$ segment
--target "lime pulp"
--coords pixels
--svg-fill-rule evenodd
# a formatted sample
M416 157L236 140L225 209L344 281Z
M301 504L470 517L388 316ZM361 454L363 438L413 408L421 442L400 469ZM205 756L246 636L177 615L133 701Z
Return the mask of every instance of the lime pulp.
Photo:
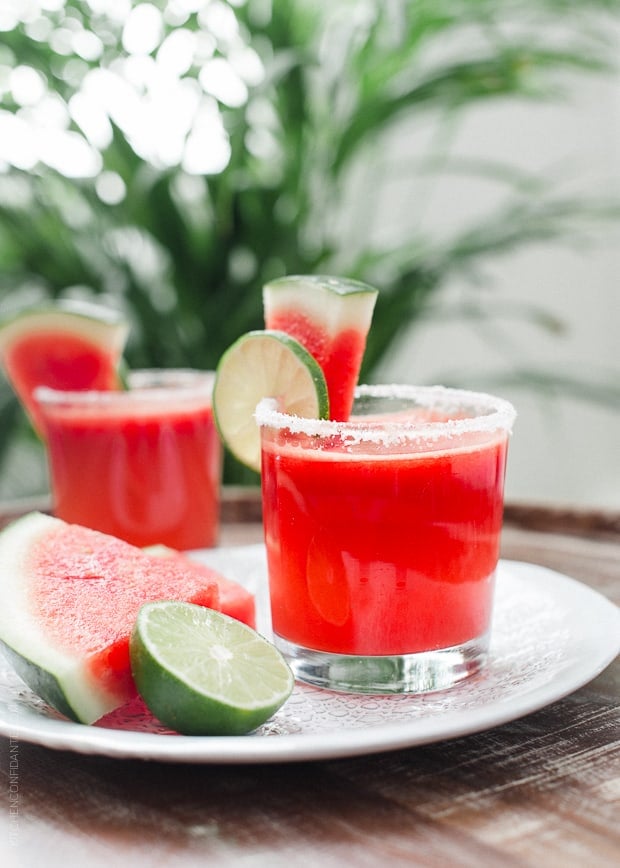
M213 395L213 405L215 420L223 442L238 460L255 470L260 472L260 432L254 418L255 409L263 398L274 398L283 412L307 418L328 418L329 404L327 385L321 367L303 345L286 333L275 330L256 330L244 334L225 351L217 367Z

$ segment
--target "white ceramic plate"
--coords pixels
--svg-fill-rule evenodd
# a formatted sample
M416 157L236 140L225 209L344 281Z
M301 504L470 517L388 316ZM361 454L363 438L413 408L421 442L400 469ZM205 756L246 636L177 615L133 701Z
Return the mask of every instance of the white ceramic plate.
M620 652L620 609L582 583L542 567L519 562L501 561L499 568L490 660L483 673L447 691L415 696L368 696L337 694L298 684L286 705L266 724L251 735L228 737L189 737L171 733L156 724L137 703L114 714L106 725L87 726L67 721L35 696L0 658L0 734L51 748L113 757L196 763L257 763L314 760L366 754L426 744L486 730L539 709L571 693L598 675ZM264 547L258 545L198 552L194 555L253 589L257 595L260 630L268 633Z

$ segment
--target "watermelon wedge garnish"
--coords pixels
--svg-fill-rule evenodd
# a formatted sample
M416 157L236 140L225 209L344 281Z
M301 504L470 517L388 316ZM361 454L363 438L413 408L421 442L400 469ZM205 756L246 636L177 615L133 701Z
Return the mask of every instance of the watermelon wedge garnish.
M18 675L31 689L66 717L89 724L135 697L136 690L130 670L129 638L142 603L166 599L189 602L230 613L241 611L253 621L254 609L247 604L247 592L238 585L238 596L245 602L239 607L233 583L202 564L199 569L189 568L182 558L153 556L119 539L39 513L30 513L0 531L0 643ZM220 597L220 582L224 586L225 607Z
M316 275L294 275L279 278L266 284L263 289L263 303L266 328L285 332L301 343L321 366L328 386L330 414L332 420L344 421L349 419L378 291L365 283L344 278Z
M36 430L43 436L42 420L32 394L37 386L72 391L121 389L123 384L120 369L122 355L129 332L129 325L119 313L95 304L70 300L60 300L22 310L0 321L0 365Z

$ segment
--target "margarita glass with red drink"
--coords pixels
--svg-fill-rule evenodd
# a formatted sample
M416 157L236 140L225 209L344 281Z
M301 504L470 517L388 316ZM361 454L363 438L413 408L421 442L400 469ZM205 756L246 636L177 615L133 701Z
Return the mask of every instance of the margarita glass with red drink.
M66 392L40 387L34 392L43 420L50 475L54 513L62 519L108 533L141 547L159 544L182 550L214 546L218 539L222 447L214 422L211 401L214 373L191 370L145 370L130 373L127 391L100 391Z
M438 387L370 386L357 388L353 414L347 422L297 418L278 411L277 402L265 398L255 412L261 430L263 511L274 638L300 680L337 690L376 693L419 692L446 688L479 670L487 658L502 515L507 442L516 415L511 404L493 396Z

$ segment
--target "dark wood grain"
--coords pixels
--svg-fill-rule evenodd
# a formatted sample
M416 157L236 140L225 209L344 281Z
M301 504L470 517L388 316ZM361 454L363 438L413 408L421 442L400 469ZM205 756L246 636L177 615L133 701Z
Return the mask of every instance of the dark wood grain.
M424 747L345 760L276 766L191 766L115 760L47 750L24 742L18 745L18 813L12 816L5 785L0 813L0 864L26 866L108 866L122 860L136 866L241 866L251 868L290 866L406 866L494 868L501 866L547 866L551 868L616 868L620 861L620 659L593 681L572 695L522 719L476 735ZM548 529L540 507L507 509L502 556L541 564L578 578L620 604L620 534L612 531L617 517L580 515L578 511L550 510ZM221 539L228 544L261 539L260 510L254 493L231 496ZM12 746L5 738L0 744L0 770L8 781Z

